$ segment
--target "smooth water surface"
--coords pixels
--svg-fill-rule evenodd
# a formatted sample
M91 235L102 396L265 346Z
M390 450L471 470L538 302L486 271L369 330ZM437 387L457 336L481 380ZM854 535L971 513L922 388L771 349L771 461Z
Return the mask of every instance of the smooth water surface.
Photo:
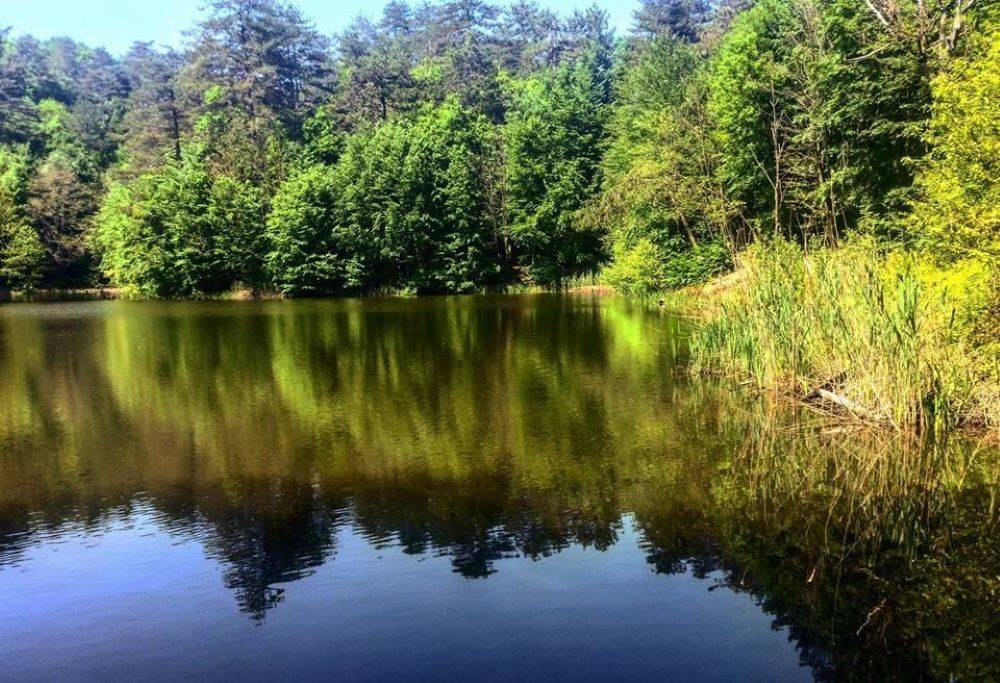
M1000 676L1000 549L996 508L1000 462L995 449L970 443L914 444L900 437L862 433L765 405L730 387L690 380L684 368L683 328L678 321L613 298L530 296L239 303L81 303L0 306L0 680L154 679L519 680L653 679L657 680L974 679Z

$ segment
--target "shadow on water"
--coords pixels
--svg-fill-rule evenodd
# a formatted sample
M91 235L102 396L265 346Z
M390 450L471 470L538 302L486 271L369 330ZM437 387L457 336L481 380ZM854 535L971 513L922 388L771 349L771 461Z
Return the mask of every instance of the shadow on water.
M624 519L634 520L649 567L661 574L690 573L732 591L747 593L790 634L816 678L1000 678L1000 543L997 539L1000 460L996 450L965 441L916 444L901 436L851 430L749 398L730 388L689 382L683 368L683 326L613 298L541 296L242 303L106 303L0 309L0 529L0 578L15 565L30 570L29 548L67 533L99 533L113 521L151 513L158 533L174 539L196 539L221 567L222 579L250 618L262 621L297 581L337 559L342 532L351 532L375 548L399 547L406 554L447 557L459 578L488 579L509 558L543 559L574 546L606 551L622 539Z

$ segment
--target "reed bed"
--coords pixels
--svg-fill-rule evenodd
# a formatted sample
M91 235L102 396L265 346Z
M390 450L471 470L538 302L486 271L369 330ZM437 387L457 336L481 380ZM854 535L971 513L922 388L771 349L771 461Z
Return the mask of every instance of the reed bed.
M970 425L995 430L1000 426L1000 396L996 353L971 342L966 321L969 293L936 286L934 277L921 272L913 256L880 253L871 242L861 241L839 249L820 249L809 252L787 241L777 240L756 246L743 256L739 276L704 309L704 320L694 331L691 343L692 365L695 372L737 376L760 387L789 393L820 409L845 414L864 422L895 427L900 430L937 431Z

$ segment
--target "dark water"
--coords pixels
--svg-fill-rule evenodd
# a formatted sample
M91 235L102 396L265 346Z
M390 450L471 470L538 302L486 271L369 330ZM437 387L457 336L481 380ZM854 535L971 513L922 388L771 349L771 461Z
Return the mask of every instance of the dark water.
M0 306L0 680L156 679L675 680L979 680L1000 678L999 457L995 449L970 442L916 444L897 436L855 431L753 400L730 387L688 380L683 368L683 331L678 322L612 298L546 296L198 304L107 302Z

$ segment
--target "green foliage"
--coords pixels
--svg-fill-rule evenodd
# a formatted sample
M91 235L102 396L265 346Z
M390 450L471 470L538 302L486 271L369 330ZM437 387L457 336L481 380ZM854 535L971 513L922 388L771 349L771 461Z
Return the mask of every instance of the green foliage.
M487 199L487 184L482 161L492 143L492 129L483 117L467 112L452 100L438 107L427 108L412 119L393 120L351 137L335 166L316 165L286 181L275 200L268 231L273 249L268 257L271 274L280 289L288 293L309 293L347 289L358 291L407 290L422 292L468 292L495 282L499 275L495 226Z
M838 407L865 421L902 428L947 429L958 423L997 425L996 382L981 372L983 366L958 335L955 312L967 292L935 290L941 273L922 273L910 254L883 254L869 239L838 249L819 249L806 256L801 248L781 238L760 244L743 256L744 266L734 287L723 295L691 342L696 370L753 377L761 386L786 388L796 395L827 399L829 395L841 396Z
M303 130L304 147L302 155L303 161L309 164L334 164L339 158L343 150L347 136L345 132L337 127L337 122L334 114L329 107L322 107L304 123Z
M648 239L640 238L631 248L619 248L615 250L611 264L602 272L602 280L619 291L634 296L645 296L664 290L667 277L664 253Z
M630 57L615 85L615 101L608 125L610 141L603 163L605 173L613 180L626 173L643 148L664 141L657 139L657 118L675 109L684 99L689 79L699 66L697 52L693 47L669 38L660 38L644 46Z
M28 182L30 175L30 163L28 150L22 146L12 148L0 146L0 289L30 290L39 285L44 274L47 261L45 249L38 235L27 220L24 209L28 192Z
M997 260L996 31L990 8L859 0L771 0L725 3L711 13L701 0L643 0L628 39L615 44L605 13L593 8L561 16L526 1L502 5L486 0L442 0L419 8L392 1L378 20L357 19L331 45L294 6L277 0L212 0L184 54L139 42L121 60L66 39L41 41L0 31L0 179L17 216L46 248L45 286L77 286L91 282L95 254L109 281L151 296L203 295L236 287L296 294L387 291L464 292L504 286L561 286L598 273L620 290L638 294L696 284L730 267L742 248L770 234L834 245L853 232L869 232L884 240L910 235L933 260L956 262ZM994 310L988 299L969 309Z
M483 160L492 142L492 131L484 118L465 111L453 101L420 116L408 132L407 152L398 179L398 190L405 198L399 204L403 211L397 243L390 250L398 254L405 286L420 292L467 292L495 281L498 271L492 220L487 200L487 179L483 177Z
M112 161L121 137L118 130L128 88L121 65L104 50L87 48L65 37L40 42L27 35L10 41L6 30L0 32L0 170L20 217L27 223L20 245L43 243L45 253L44 284L48 286L87 285L90 275L90 260L81 238L87 220L95 209L97 195L101 190L101 174ZM27 261L34 262L34 246L24 252L33 254ZM29 239L27 229L36 234Z
M44 246L29 225L22 221L0 225L0 279L0 283L4 283L10 289L31 291L37 287L43 276L46 263L46 254Z
M212 226L214 246L220 253L226 279L234 286L242 286L257 290L265 289L269 283L265 270L265 257L268 245L262 228L266 213L266 206L262 191L250 183L222 175L214 178L209 203L209 221Z
M30 175L30 157L28 149L24 146L10 147L0 145L0 190L7 192L8 200L18 204L23 204L27 197L27 186Z
M46 252L38 236L23 217L19 215L12 196L4 187L0 186L0 288L20 290L33 290L41 280L46 263Z
M149 43L135 43L123 60L131 88L122 121L124 136L120 151L123 164L129 172L137 175L155 169L169 159L180 160L184 135L190 130L190 116L186 110L180 75L183 59L180 54L172 50L158 51Z
M574 275L594 270L600 261L601 254L598 236L594 232L579 229L574 217L595 189L606 115L605 95L606 85L593 58L586 58L528 78L508 83L509 112L504 131L506 151L506 176L511 239L530 278L541 284L557 284Z
M612 250L612 262L604 274L605 280L626 291L652 292L692 284L707 278L725 268L730 260L727 247L735 247L734 207L712 175L719 162L706 105L705 69L699 67L694 48L670 38L660 38L643 46L620 78L616 88L617 99L609 126L610 145L603 161L604 180L601 191L583 215L584 223L605 231ZM659 269L637 268L637 264L650 259L659 260Z
M132 188L122 184L115 184L109 189L94 220L94 228L89 236L92 248L99 257L101 271L106 280L117 286L137 288L148 279L148 272L153 264L147 260L149 249L143 238L138 208L133 200Z
M253 285L259 277L262 259L262 241L253 237L254 227L259 225L261 213L259 195L247 185L224 177L212 178L202 159L188 154L179 163L167 165L160 171L143 175L129 186L116 186L107 196L96 218L93 239L102 261L102 271L112 284L135 289L145 295L173 297L199 295L228 289L237 280Z
M990 29L973 38L968 54L952 61L932 82L933 110L928 136L932 151L917 179L919 195L909 220L911 231L921 246L931 255L951 260L973 258L995 263L1000 260L1000 107L1000 26L991 24Z
M608 153L604 157L602 192L583 215L585 225L606 230L613 257L630 260L617 271L614 259L609 276L619 282L624 272L632 272L638 254L649 254L649 244L634 252L643 239L661 251L666 272L679 268L677 281L688 282L688 274L713 270L688 266L679 255L685 237L693 255L705 241L727 243L734 252L763 235L781 235L804 244L817 235L831 245L858 228L873 229L886 237L911 190L913 159L924 152L922 131L928 117L930 56L919 41L909 42L886 30L871 8L855 0L763 0L738 16L707 60L678 38L656 37L638 44L629 54L617 82Z
M666 276L664 283L664 289L676 289L687 286L702 283L731 269L732 265L732 254L728 244L720 239L703 241L694 246L682 240L676 239L674 249L668 249L664 257Z
M703 0L640 0L640 9L634 13L635 29L639 35L648 37L665 36L687 41L697 41L709 14L709 4Z
M94 210L96 202L95 191L74 169L70 161L64 156L54 153L36 168L27 188L28 200L25 208L28 218L46 247L52 271L47 283L56 286L69 286L86 284L90 275L90 264L86 253L83 235L88 218Z
M728 270L732 262L731 253L727 244L720 240L704 242L693 246L681 239L676 239L667 246L655 244L646 238L639 238L633 246L617 248L611 262L602 273L602 280L619 291L636 296L646 296L701 283Z
M739 17L720 50L710 76L710 107L716 126L716 135L723 153L718 174L731 194L743 200L752 215L766 213L772 206L769 170L775 152L773 134L780 123L781 110L778 98L786 87L782 80L788 77L782 58L792 46L781 40L781 34L790 31L793 20L789 3L782 0L765 0Z
M188 73L189 85L202 92L214 86L213 97L205 100L205 106L224 113L226 119L239 125L250 146L260 148L266 141L269 132L282 128L296 135L311 106L320 104L320 94L327 88L329 55L327 42L295 6L274 0L211 0L206 7L208 14L195 31Z
M899 196L913 180L906 160L923 152L920 132L927 115L926 61L907 45L891 41L865 6L855 0L765 0L739 17L723 42L712 68L709 105L714 116L722 160L717 173L727 191L744 206L748 218L758 229L799 239L821 234L831 244L863 221L876 222L888 211L900 209Z
M293 176L283 184L274 200L267 227L267 237L271 246L267 256L267 268L273 283L280 292L292 295L340 291L344 287L346 280L346 264L343 252L335 236L336 228L335 214L337 199L334 193L333 170L325 165L315 165Z

